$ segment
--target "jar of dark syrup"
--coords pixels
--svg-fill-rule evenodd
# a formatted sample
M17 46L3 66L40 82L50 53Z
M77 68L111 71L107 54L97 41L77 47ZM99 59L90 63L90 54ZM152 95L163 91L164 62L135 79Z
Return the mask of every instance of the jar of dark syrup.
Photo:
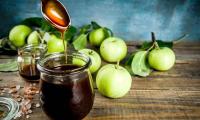
M18 68L20 76L24 79L23 80L31 82L35 82L39 81L40 77L40 73L37 68L36 66L37 62L40 58L44 56L47 50L47 46L44 44L35 45L37 44L30 44L32 45L27 45L23 47L18 50Z
M78 53L73 53L67 54L67 56L66 57L64 53L55 53L46 56L40 60L39 61L37 65L38 68L41 73L40 88L40 99L42 107L43 110L48 117L53 120L80 120L84 118L90 111L92 108L94 100L95 93L93 87L93 82L92 77L88 69L91 63L91 60L86 56L82 54Z

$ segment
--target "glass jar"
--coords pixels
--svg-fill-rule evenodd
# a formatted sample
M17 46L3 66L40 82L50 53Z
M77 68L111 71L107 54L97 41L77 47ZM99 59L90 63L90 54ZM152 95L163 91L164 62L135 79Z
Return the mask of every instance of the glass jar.
M0 120L12 120L17 114L19 110L19 104L14 100L10 98L2 97L0 97Z
M90 111L92 108L94 100L95 93L94 93L92 76L91 75L89 71L89 67L91 63L91 62L90 58L80 53L72 53L67 55L66 57L64 53L55 53L46 56L40 60L39 61L37 66L40 72L41 72L40 89L40 99L43 110L50 119L59 120L64 120L68 119L73 120L80 120L86 116Z
M40 72L38 70L36 66L37 61L43 56L44 56L47 50L47 48L45 44L41 44L37 45L32 44L30 45L24 46L24 47L19 49L18 52L18 68L20 76L26 81L30 81L34 82L35 81L39 81L40 76Z

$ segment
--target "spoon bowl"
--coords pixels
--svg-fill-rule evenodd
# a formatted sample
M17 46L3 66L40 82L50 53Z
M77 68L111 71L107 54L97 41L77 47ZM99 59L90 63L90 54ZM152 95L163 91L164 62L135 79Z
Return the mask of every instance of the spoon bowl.
M71 20L69 14L67 10L61 2L57 0L41 0L41 11L44 18L48 21L56 28L60 31L62 32L66 30L71 24Z

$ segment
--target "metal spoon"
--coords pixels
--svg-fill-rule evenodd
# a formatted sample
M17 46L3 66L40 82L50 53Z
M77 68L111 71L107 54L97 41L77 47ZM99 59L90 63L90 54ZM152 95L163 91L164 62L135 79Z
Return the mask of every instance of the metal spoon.
M55 27L60 31L63 32L71 25L71 22L70 17L67 10L61 2L57 0L41 0L41 11L44 18L48 21Z

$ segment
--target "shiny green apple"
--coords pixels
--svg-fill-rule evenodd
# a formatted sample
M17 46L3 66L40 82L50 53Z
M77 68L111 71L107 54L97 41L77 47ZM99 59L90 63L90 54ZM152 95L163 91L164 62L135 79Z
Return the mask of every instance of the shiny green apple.
M101 59L98 53L95 51L91 49L83 49L79 50L79 52L84 54L89 57L90 57L91 61L91 64L89 68L90 72L93 73L95 72L100 68L101 64Z
M100 46L103 40L109 36L109 35L108 31L104 28L99 28L95 30L94 29L91 33L90 31L89 38L89 40L90 44L96 46Z
M156 48L151 51L150 52L148 56L148 61L150 66L155 69L160 71L164 71L168 70L173 67L173 66L175 62L175 54L171 49L167 47L162 47L164 48Z
M36 31L32 31L34 32L31 32L27 39L27 44L37 44L37 46L40 42L39 33Z
M14 27L13 27L9 33L9 39L14 46L17 47L21 47L25 45L26 41L26 39L31 32L32 30L31 28L25 25L18 25Z
M51 38L50 41L49 39L47 43L48 53L61 52L62 52L66 49L64 49L63 40L59 38L55 37ZM67 42L66 41L64 42L67 47Z
M103 95L110 98L119 98L124 96L130 89L132 84L132 80L131 76L127 70L121 66L117 66L113 64L108 64L104 66L98 71L96 78L96 84L99 92Z
M100 53L104 60L106 60L108 62L115 62L120 61L125 58L125 57L127 53L127 47L125 42L123 42L125 41L121 39L116 37L110 37L106 39L102 42L102 43L100 47Z

